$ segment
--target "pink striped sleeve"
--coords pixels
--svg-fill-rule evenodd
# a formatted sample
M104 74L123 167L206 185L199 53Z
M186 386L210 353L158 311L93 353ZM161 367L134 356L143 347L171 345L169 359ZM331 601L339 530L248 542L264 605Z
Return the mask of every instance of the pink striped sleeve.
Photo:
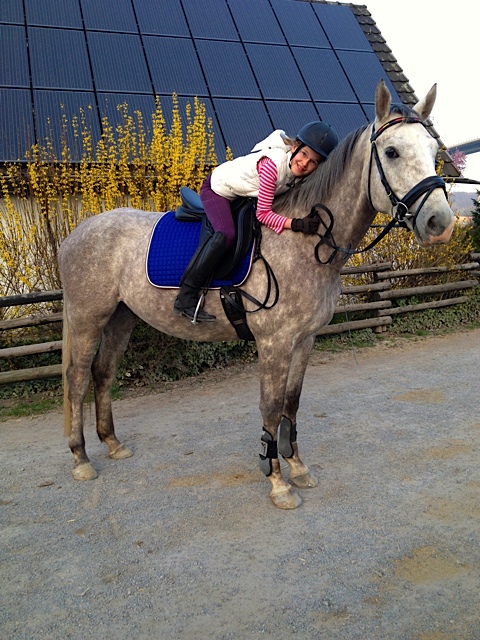
M279 234L283 229L286 222L287 218L272 211L272 205L274 197L278 174L276 164L269 158L264 156L257 164L257 169L259 176L259 184L258 199L256 215L259 221Z

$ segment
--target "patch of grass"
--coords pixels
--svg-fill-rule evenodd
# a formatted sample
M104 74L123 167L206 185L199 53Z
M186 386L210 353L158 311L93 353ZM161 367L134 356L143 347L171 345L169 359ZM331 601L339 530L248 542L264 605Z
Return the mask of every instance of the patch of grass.
M21 396L17 395L7 396L2 398L0 394L0 421L19 417L39 415L52 410L61 409L63 405L63 391L61 387L55 389L51 389L46 393L38 393L31 396L25 395ZM111 396L112 400L117 400L121 399L125 396L126 388L118 385L115 381L111 389ZM92 387L87 393L84 404L94 406L94 398Z
M415 334L418 336L426 336L431 334L433 332L424 329L420 329L415 332Z
M22 399L18 399L14 402L8 403L10 406L0 406L0 419L4 419L11 418L29 416L44 413L51 410L59 408L62 404L63 399L58 397L48 397L44 398L30 400Z

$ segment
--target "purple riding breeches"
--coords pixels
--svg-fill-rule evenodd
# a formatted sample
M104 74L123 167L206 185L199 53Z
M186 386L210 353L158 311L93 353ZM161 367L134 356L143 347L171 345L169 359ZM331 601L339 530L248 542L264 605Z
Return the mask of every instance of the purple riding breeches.
M215 193L211 188L211 175L208 175L201 187L200 192L200 197L206 214L215 232L223 232L225 236L225 249L228 249L232 244L235 238L235 229L231 212L230 204L229 200Z

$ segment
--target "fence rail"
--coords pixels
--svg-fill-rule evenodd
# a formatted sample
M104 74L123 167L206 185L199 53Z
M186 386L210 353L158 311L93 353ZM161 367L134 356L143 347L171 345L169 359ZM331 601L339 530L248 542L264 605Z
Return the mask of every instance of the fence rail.
M355 267L346 267L342 270L341 275L371 274L372 282L360 285L342 285L342 303L338 304L334 312L337 317L341 315L346 316L346 321L327 325L320 330L318 335L331 335L368 328L372 328L377 332L385 331L395 315L465 303L469 297L465 295L394 307L391 300L462 291L478 286L479 282L476 278L423 286L399 288L392 287L392 281L402 278L458 272L470 272L469 275L480 275L480 253L471 254L472 262L457 265L405 270L392 270L391 262ZM62 369L61 365L50 365L10 371L0 372L0 384L4 384L60 376ZM0 332L63 321L63 312L57 312L0 321ZM46 292L37 292L0 298L0 308L61 300L64 293L60 290ZM0 349L0 358L10 358L45 353L62 350L62 340ZM358 312L370 314L367 318L348 321L349 314ZM358 302L354 299L360 294L369 298L367 302Z

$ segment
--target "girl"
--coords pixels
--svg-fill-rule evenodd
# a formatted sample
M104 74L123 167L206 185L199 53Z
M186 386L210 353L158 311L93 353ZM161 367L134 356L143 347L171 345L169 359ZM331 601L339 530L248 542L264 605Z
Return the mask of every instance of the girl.
M291 219L272 212L273 198L293 187L314 171L328 156L338 143L338 137L332 126L316 120L301 128L295 139L288 138L282 130L276 130L253 148L251 153L219 165L205 180L200 191L200 197L206 214L215 232L201 250L194 255L182 278L180 291L175 301L174 310L177 315L183 315L193 320L208 322L215 321L216 317L201 309L197 309L199 292L206 284L226 251L235 240L235 230L229 203L239 196L257 198L256 216L258 220L279 234L285 229L312 235L318 228L318 219L308 217Z

